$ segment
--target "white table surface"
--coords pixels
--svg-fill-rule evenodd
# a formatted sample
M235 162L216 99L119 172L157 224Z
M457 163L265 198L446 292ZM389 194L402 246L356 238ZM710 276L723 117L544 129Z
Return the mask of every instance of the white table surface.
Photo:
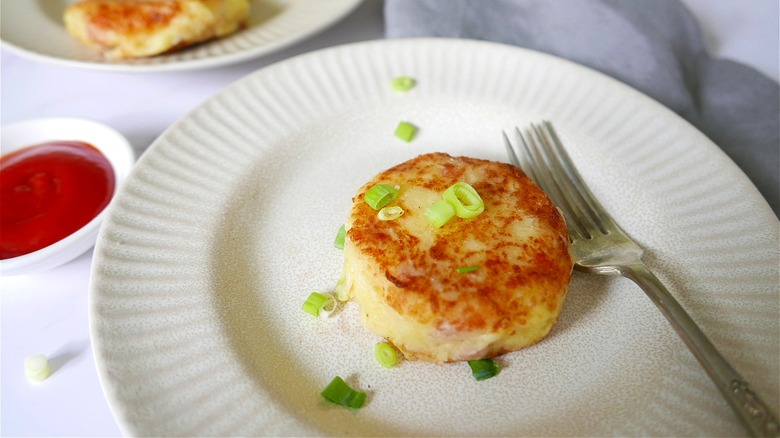
M0 306L0 436L120 436L121 432L104 397L97 375L92 353L88 323L88 285L92 255L90 251L67 264L46 272L14 277L0 277L1 302ZM199 71L141 74L112 73L56 66L26 59L4 50L0 62L0 117L3 125L34 118L67 116L91 119L110 125L128 137L138 156L171 124L229 84L262 67L302 53L334 45L383 38L382 0L366 0L357 10L329 29L288 49L235 65ZM683 0L699 19L711 55L745 62L778 81L780 0ZM24 358L33 353L46 354L54 365L53 375L41 384L28 383L24 375Z

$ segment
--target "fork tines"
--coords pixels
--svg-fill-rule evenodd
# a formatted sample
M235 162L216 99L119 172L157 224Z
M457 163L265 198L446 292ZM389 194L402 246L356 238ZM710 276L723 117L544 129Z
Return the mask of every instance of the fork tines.
M561 142L552 124L548 120L538 124L531 124L525 131L515 128L514 132L515 142L521 150L518 156L508 136L504 131L504 140L510 160L519 167L543 189L551 199L563 212L572 233L576 232L584 239L590 238L593 232L606 233L604 222L611 220L600 213L604 210L587 187Z

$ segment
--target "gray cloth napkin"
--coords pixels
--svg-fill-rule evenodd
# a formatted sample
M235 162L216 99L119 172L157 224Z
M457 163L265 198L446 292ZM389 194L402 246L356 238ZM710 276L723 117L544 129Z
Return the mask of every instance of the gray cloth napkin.
M386 36L390 38L433 36L487 40L524 47L560 56L603 72L635 88L665 105L690 122L724 150L752 180L776 214L780 217L780 88L776 82L750 67L724 59L713 59L707 54L698 24L688 10L677 0L632 1L628 0L385 0Z

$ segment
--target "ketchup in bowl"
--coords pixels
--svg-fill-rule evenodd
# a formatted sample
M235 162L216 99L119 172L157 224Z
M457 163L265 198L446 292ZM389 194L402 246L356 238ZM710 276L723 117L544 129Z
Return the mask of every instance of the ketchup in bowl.
M77 141L53 141L16 150L0 157L0 259L7 259L27 254L48 246L68 236L88 223L107 206L113 194L116 182L111 164L103 154L90 144Z

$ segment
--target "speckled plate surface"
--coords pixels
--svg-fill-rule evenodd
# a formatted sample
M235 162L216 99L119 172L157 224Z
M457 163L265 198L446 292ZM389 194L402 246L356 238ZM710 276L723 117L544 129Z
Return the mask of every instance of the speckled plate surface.
M246 28L230 36L209 41L183 50L148 58L118 61L107 61L102 59L97 52L82 45L67 33L61 18L66 7L76 0L6 0L0 3L0 37L3 47L32 59L67 66L100 70L143 73L149 72L189 70L216 67L244 61L280 50L315 34L340 20L360 4L362 0L251 0L251 17Z
M745 432L708 377L649 299L628 280L575 274L561 318L547 339L532 347L499 358L504 370L493 379L476 383L465 363L438 365L408 361L389 371L376 363L371 352L378 338L361 327L352 303L326 322L311 318L299 309L311 291L331 290L340 276L342 254L332 244L357 188L377 172L424 152L438 151L506 161L500 131L543 118L552 119L592 189L626 230L648 249L647 262L730 361L777 411L780 368L778 337L778 220L746 176L707 138L661 105L610 78L564 60L517 48L476 41L421 39L376 41L318 51L267 67L232 85L168 129L141 158L112 205L96 246L91 289L91 331L98 368L108 401L125 433L136 435L438 435L667 435L741 435ZM351 412L324 402L319 393L336 374L369 394L365 408ZM401 119L421 127L411 144L395 139L392 131ZM412 75L418 85L406 94L393 93L388 82L396 75Z

